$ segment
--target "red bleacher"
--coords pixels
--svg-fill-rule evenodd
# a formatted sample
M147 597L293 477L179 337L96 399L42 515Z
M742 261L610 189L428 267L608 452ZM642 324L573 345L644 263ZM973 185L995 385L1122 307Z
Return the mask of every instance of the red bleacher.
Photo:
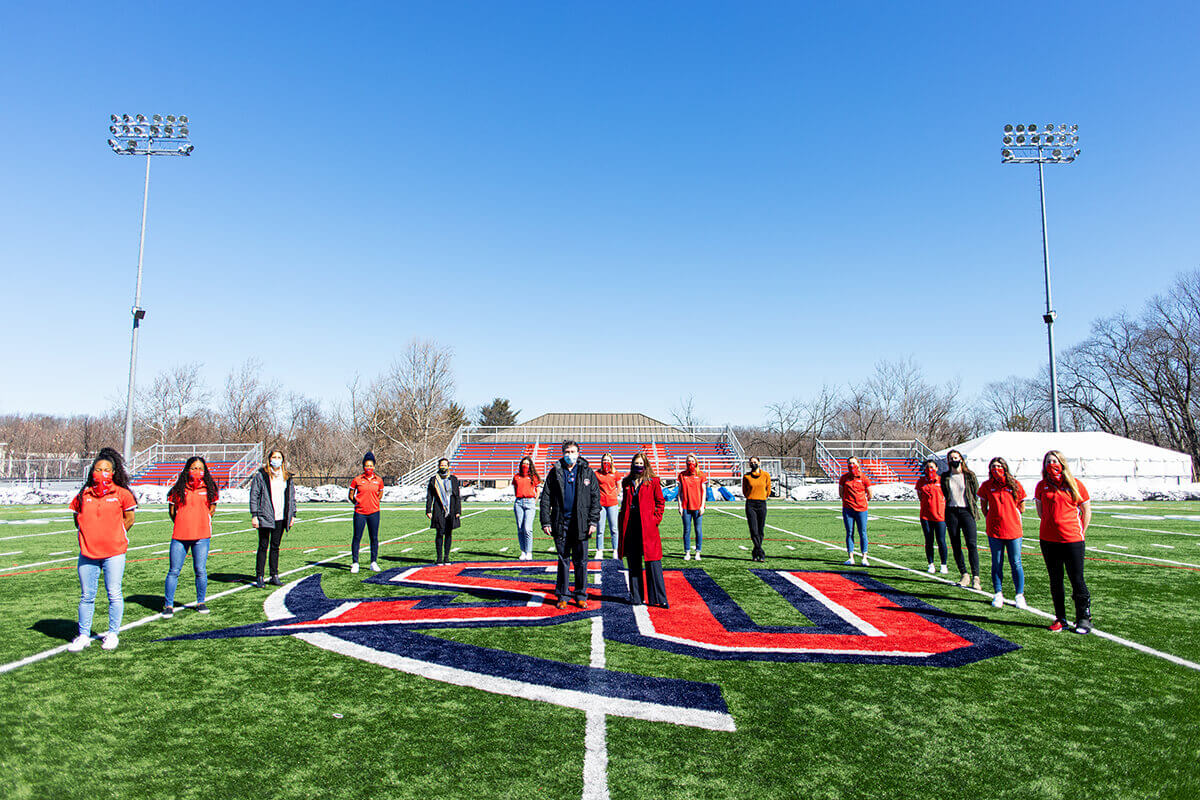
M873 458L861 457L859 462L864 471L873 483L901 482L915 484L919 476L919 464L916 459L901 457L891 457ZM823 471L830 479L837 480L845 473L845 463L819 457L818 461Z
M183 460L156 462L133 476L130 481L132 485L155 485L172 486L187 462ZM228 488L230 471L237 462L233 461L208 461L209 472L217 483L218 488Z
M604 453L612 453L618 471L624 471L636 453L645 453L655 471L664 478L672 478L683 469L687 453L696 453L702 467L713 479L731 479L739 475L736 457L723 442L658 443L633 441L580 442L580 454L597 469ZM503 443L476 442L460 444L452 459L452 472L463 480L510 480L523 457L531 456L540 474L546 474L560 455L560 443L551 444Z

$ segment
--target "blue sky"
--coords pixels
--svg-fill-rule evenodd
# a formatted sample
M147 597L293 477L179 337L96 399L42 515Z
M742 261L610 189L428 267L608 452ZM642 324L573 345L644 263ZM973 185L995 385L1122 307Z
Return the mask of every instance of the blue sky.
M866 377L877 360L913 356L937 382L960 378L967 395L1008 374L1033 374L1046 358L1036 169L999 163L1000 131L1004 122L1078 123L1083 154L1075 164L1047 168L1052 270L1061 346L1083 338L1093 317L1139 306L1180 272L1200 267L1196 86L1200 83L1200 10L1184 3L1024 7L955 3L451 3L159 4L147 13L78 4L7 4L0 32L1 118L9 137L0 157L0 263L8 340L0 352L0 412L96 413L124 392L142 186L142 161L113 155L105 144L109 113L185 113L191 116L195 155L152 164L139 375L143 380L176 363L200 360L214 390L231 367L254 355L288 389L338 403L351 376L379 374L414 336L452 346L461 402L471 407L504 395L528 417L549 410L635 410L661 417L687 393L710 423L759 423L765 403Z

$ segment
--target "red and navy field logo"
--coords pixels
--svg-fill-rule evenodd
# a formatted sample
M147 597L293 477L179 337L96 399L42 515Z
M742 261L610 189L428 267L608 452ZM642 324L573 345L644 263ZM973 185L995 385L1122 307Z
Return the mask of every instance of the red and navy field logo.
M838 662L887 665L960 666L1019 649L1016 645L861 573L757 569L750 571L788 602L806 624L791 626L760 626L701 568L663 570L671 609L631 606L627 600L627 576L620 561L591 561L588 569L601 575L600 587L591 589L592 608L558 610L554 604L554 562L476 562L395 569L370 577L364 583L428 589L430 594L388 598L330 599L323 592L319 573L278 589L264 604L267 622L174 638L193 639L290 635L324 649L448 683L603 713L733 731L733 722L718 685L642 675L568 663L448 640L422 631L461 627L538 626L596 617L606 640L703 658L787 662Z

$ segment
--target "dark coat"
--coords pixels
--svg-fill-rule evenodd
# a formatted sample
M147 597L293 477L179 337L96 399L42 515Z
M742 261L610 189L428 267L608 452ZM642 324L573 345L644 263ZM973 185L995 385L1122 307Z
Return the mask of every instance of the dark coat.
M973 472L964 471L965 493L967 503L972 515L975 519L979 519L978 497L979 483ZM948 502L950 496L949 481L951 472L947 471L941 474L941 487L943 495Z
M283 520L285 529L289 529L293 524L296 513L295 489L292 475L285 472L284 507L281 514L277 519L271 496L268 468L264 466L253 473L250 484L249 505L251 516L259 521L259 528L271 528Z
M655 477L644 481L638 490L637 503L639 514L642 559L647 562L660 561L662 557L662 551L659 527L665 511L665 503L660 479ZM634 490L632 481L627 477L622 482L622 498L619 516L619 529L618 558L624 558L627 545L627 534L632 535L636 534L636 528L631 528L628 511Z
M449 509L440 495L438 484L440 476L435 474L430 479L427 485L426 504L426 513L432 515L430 527L434 529L443 529L448 515L450 520L450 529L461 527L461 496L459 479L454 475L448 476L451 484L451 493L448 501Z
M540 522L542 527L551 526L555 539L563 539L571 536L582 541L589 538L589 528L598 525L601 512L599 483L594 472L585 458L579 457L575 499L569 532L564 523L562 511L564 500L565 468L561 458L548 473L544 482L540 502Z

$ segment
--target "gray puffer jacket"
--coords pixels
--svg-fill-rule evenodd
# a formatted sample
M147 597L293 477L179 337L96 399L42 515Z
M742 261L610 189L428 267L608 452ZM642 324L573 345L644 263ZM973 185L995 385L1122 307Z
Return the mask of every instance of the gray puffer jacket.
M285 529L292 527L296 513L295 489L292 475L285 472L285 484L283 510L276 510L272 501L268 468L264 466L253 474L250 485L249 506L252 518L257 519L260 527L275 527L277 519L285 522Z

